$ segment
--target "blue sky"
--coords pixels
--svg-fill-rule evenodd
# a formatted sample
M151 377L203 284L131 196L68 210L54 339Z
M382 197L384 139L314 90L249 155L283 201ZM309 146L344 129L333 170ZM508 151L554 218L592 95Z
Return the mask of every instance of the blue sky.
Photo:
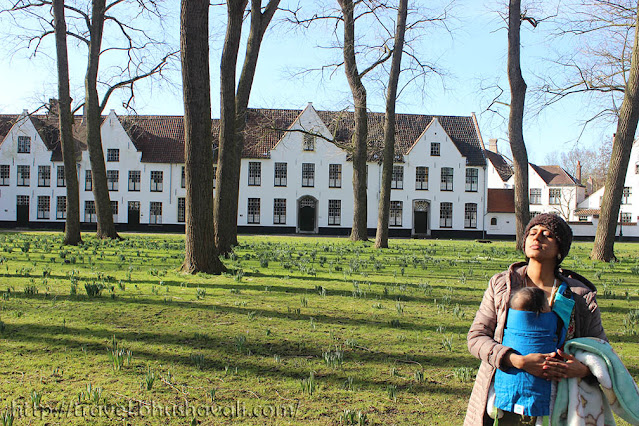
M458 2L452 13L457 18L449 22L452 32L435 31L424 36L419 45L419 52L445 70L445 78L430 77L423 93L418 87L406 90L398 101L397 112L451 115L468 115L474 112L477 116L485 144L491 138L499 138L501 151L508 151L505 120L485 110L492 96L479 88L497 80L506 88L506 32L496 10L505 10L497 1L491 5L468 0ZM302 77L294 75L294 70L317 67L339 57L339 51L317 48L318 44L327 45L332 38L328 27L318 27L308 32L295 31L283 24L279 24L265 37L250 102L251 107L302 109L310 101L318 109L340 109L350 106L350 93L342 68L331 75L312 74ZM0 113L17 113L25 109L32 110L57 93L53 39L42 45L42 54L30 59L27 50L15 51L10 43L4 42L0 52L4 58L0 66L0 77L5 84L0 92ZM568 150L575 144L582 130L583 121L591 109L585 98L573 98L553 106L537 115L526 116L524 134L530 160L544 165L549 152ZM142 85L137 89L135 106L138 114L156 114L179 115L183 113L179 70L176 65L164 80ZM542 24L533 31L527 26L522 27L522 68L530 89L535 85L534 74L541 73L550 66L546 58L554 42ZM211 67L213 116L219 117L219 59L224 28L223 9L217 8L211 16ZM81 99L84 70L82 50L72 49L70 53L74 98ZM609 124L589 127L579 141L580 145L591 146L611 137L615 126ZM173 0L167 3L171 14L165 20L165 29L170 41L177 44L179 37L178 18L179 2ZM381 90L368 86L369 108L374 111L384 111L384 99ZM123 114L122 97L114 96L108 106ZM9 21L0 19L3 33L11 30ZM301 1L302 6L315 3L309 0ZM502 109L503 116L507 117L507 109Z

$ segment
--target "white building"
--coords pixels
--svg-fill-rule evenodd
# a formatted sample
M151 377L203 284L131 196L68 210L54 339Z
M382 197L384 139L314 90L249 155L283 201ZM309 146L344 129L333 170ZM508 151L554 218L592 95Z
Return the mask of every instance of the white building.
M352 112L316 111L310 103L303 111L255 109L249 110L245 146L242 158L238 212L238 230L251 232L347 234L351 229L353 213L352 169L348 151L353 125ZM393 236L483 236L486 208L487 171L482 139L475 117L439 116L397 114L396 155L392 182L390 232ZM115 221L121 229L182 228L184 220L184 134L182 117L152 116L119 117L112 111L104 119L101 129L109 187ZM65 217L65 190L56 116L30 116L25 112L19 116L11 115L0 116L0 223L5 226L61 227ZM376 227L381 175L380 157L383 131L383 114L369 113L368 226L371 235ZM88 153L81 139L83 127L78 117L75 128L81 155L78 159L81 219L86 225L96 221Z

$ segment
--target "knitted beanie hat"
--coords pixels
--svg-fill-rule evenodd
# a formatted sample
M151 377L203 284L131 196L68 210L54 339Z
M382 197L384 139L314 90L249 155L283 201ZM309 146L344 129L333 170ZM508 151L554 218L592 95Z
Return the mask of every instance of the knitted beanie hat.
M558 244L559 256L557 264L558 266L569 252L573 236L570 226L558 215L551 213L543 213L532 218L525 229L524 240L526 239L532 227L539 225L543 226L552 232L556 239Z

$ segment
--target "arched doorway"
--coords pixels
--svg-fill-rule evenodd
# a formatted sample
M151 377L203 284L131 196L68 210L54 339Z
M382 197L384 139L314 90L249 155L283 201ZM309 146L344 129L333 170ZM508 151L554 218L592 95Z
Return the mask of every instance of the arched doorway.
M430 201L426 200L413 200L413 228L412 232L414 236L426 237L431 235L430 222Z
M317 201L314 197L308 196L303 196L298 201L298 233L317 233Z

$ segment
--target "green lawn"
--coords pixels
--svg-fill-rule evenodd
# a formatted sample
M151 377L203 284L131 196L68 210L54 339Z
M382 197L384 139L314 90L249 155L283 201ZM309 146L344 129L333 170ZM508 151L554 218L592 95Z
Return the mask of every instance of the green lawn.
M0 233L0 413L4 417L13 403L15 424L99 424L190 424L194 417L202 424L356 424L360 415L366 424L461 424L479 360L467 353L466 334L490 276L524 257L507 242L484 244L471 241L392 240L389 250L375 250L372 245L333 238L243 237L234 255L224 261L231 273L221 276L179 274L185 244L182 235L126 235L123 242L99 241L87 235L83 247L63 247L61 233ZM575 243L564 265L590 278L598 287L604 326L612 343L634 377L639 382L639 252L635 244L616 244L617 264L594 263L587 258L592 243ZM33 411L34 401L42 408Z

